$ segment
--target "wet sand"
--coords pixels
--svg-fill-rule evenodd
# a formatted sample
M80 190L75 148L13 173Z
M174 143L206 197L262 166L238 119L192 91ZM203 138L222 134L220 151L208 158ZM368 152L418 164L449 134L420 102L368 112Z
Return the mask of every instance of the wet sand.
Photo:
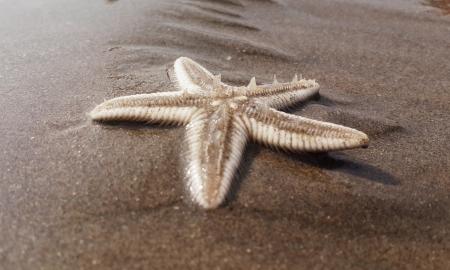
M13 4L0 3L0 154L0 269L330 269L448 269L450 265L450 145L450 18L445 12L419 2L402 0L388 1L349 0L331 1L257 0L119 1L70 1L45 0L31 2L20 0ZM166 71L179 56L188 56L203 64L230 84L246 84L253 75L261 83L270 81L274 72L280 80L290 80L296 72L317 80L322 85L320 97L290 110L297 114L350 126L366 132L372 140L369 148L319 155L283 153L250 143L232 193L225 207L208 213L192 206L184 191L179 155L185 129L128 124L104 125L92 123L86 115L97 103L116 96L172 90Z

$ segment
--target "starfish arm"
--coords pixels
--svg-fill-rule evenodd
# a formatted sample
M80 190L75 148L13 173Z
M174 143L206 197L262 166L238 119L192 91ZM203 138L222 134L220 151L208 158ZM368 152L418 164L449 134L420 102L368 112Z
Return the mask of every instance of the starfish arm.
M198 109L195 107L205 101L205 97L192 95L186 95L179 91L175 92L166 92L125 96L111 99L100 104L90 112L90 117L96 121L124 121L151 122L170 123L185 124L189 121L192 114Z
M187 162L186 166L187 174L187 186L194 202L206 209L210 209L217 208L224 200L228 191L237 169L247 141L247 131L243 122L239 117L233 115L226 106L213 112L207 112L203 108L196 113L187 127L187 144L189 147L186 158Z
M257 85L253 80L245 89L243 94L250 98L252 98L271 107L279 109L288 107L298 102L305 100L319 92L319 84L312 80L303 80L305 79L297 80L295 76L294 81L287 83L279 83L275 81L273 84Z
M205 68L196 62L189 58L185 57L180 57L175 61L173 70L174 76L171 76L171 80L175 82L175 86L181 91L186 91L191 93L204 91L207 90L212 90L214 83L218 78Z
M263 105L254 105L247 107L243 120L248 128L250 137L254 140L277 148L294 151L303 151L318 152L348 149L367 146L369 141L368 136L364 133L354 129L330 123L310 119L278 111Z

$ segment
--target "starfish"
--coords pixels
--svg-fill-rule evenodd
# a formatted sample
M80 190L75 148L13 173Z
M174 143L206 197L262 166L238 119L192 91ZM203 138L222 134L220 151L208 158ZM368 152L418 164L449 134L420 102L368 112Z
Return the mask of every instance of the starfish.
M201 65L186 57L179 57L174 64L174 76L176 91L132 95L114 98L99 105L89 114L94 121L132 121L154 123L186 125L187 159L186 169L187 187L194 202L206 209L216 208L222 204L231 184L248 140L290 151L301 151L316 152L338 150L362 147L367 147L369 140L367 135L357 130L332 123L322 122L283 112L278 110L304 100L318 93L320 85L313 80L298 79L297 74L289 83L279 83L275 77L272 84L257 85L254 76L247 86L233 86L222 83L220 74L214 75Z

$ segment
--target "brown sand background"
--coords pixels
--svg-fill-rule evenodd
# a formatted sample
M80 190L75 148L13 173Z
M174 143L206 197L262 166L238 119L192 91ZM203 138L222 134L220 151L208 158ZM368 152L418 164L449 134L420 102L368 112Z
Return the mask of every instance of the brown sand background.
M249 0L120 1L109 3L98 1L21 0L12 2L0 1L0 269L388 269L450 269L450 145L450 18L442 11L411 0L341 0L337 1ZM103 125L91 123L86 115L97 103L115 96L172 90L166 71L178 56L189 56L222 76L228 83L245 84L254 74L259 82L269 82L274 72L282 80L290 80L295 72L317 79L321 86L321 97L292 109L293 113L346 125L367 132L372 139L370 148L321 155L287 154L251 144L229 202L220 210L205 212L190 205L184 191L179 155L183 137L183 128L166 128L127 124Z

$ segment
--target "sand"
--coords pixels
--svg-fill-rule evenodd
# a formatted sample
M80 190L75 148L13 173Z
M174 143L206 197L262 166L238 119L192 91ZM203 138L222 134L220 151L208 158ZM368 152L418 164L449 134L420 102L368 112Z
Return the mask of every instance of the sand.
M437 8L412 0L372 1L366 0L312 1L276 0L98 1L19 0L12 3L0 2L0 259L0 269L371 269L448 269L450 265L450 144L450 17ZM296 72L317 80L322 85L320 97L291 109L293 113L349 126L366 132L372 140L369 148L318 155L288 154L250 143L228 203L222 209L206 212L191 205L184 189L179 155L185 129L129 124L103 125L92 123L85 114L102 100L121 95L173 90L166 71L178 56L188 56L203 64L231 84L246 84L253 75L260 82L269 82L275 72L280 80L290 80Z

